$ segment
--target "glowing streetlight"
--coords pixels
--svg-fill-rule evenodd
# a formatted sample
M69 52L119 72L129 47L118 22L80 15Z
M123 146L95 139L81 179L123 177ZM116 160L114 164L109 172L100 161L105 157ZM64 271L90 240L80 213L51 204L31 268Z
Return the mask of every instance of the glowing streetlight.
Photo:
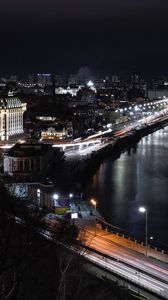
M144 213L145 213L146 219L146 235L145 233L146 239L146 256L147 256L148 242L148 228L147 224L148 226L147 221L147 217L148 213L147 215L147 209L144 207L139 207L139 212Z
M97 209L97 203L95 199L94 201L93 197L90 201L90 203L94 206L95 210L95 235L96 237L96 233L97 221L97 212L96 207Z
M146 212L146 208L144 207L139 207L139 212L143 212L142 213Z
M58 200L59 199L59 195L58 194L54 194L53 197L54 200Z
M72 207L72 200L71 199L73 198L73 194L71 193L69 194L70 202L70 207Z
M53 195L53 200L54 198L53 202L53 206L56 207L58 206L58 203L59 195L55 193Z
M96 204L97 204L96 200L92 199L91 198L90 202L96 209Z

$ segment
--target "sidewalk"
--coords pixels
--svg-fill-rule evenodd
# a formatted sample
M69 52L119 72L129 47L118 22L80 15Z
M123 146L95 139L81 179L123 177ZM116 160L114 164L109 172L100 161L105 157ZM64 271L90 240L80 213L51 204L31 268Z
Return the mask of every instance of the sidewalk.
M144 255L146 255L146 247L142 242L127 238L121 235L112 233L106 231L101 229L101 225L99 224L96 225L95 215L93 214L95 213L94 208L90 207L85 203L83 202L79 204L76 207L80 213L81 218L79 218L75 220L75 224L81 228L81 230L83 229L88 231L93 234L94 237L95 233L95 229L96 231L96 236L107 240L127 248L133 251L135 251ZM163 249L162 251L149 245L147 249L147 256L150 258L158 260L165 263L168 263L168 255L164 253Z
M102 237L117 244L121 245L132 250L142 254L145 255L146 255L146 246L138 241L134 241L124 237L120 236L119 235L110 233L103 230L98 229L97 231L97 235ZM153 258L157 260L161 261L165 263L168 263L168 255L163 252L165 251L160 251L156 248L152 248L149 246L148 245L147 252L147 257Z

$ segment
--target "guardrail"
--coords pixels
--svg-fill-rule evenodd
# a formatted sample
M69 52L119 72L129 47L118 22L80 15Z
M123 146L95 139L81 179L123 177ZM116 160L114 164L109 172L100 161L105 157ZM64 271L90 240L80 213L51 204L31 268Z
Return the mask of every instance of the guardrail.
M136 268L130 268L136 271L135 274L137 277L134 279L130 277L132 276L125 276L127 275L123 274L122 269L119 271L113 269L108 266L108 262L106 261L106 257L102 255L99 255L100 257L99 261L98 259L93 256L95 255L90 255L90 256L86 253L85 252L81 252L81 256L83 256L88 260L94 264L98 266L102 269L117 276L123 280L123 279L130 283L130 282L135 285L138 286L139 286L143 289L162 298L163 299L168 299L168 295L166 294L164 290L161 292L156 291L158 290L151 288L147 283L146 285L141 282L142 280L140 277L141 274L143 274L143 272L140 272L135 269ZM122 264L123 263L119 261L118 266L119 268L119 264ZM102 261L102 257L104 258ZM151 276L149 275L148 275L149 277ZM115 261L117 261L116 259Z
M106 227L105 231L109 232L110 233L114 234L121 237L134 242L143 246L147 246L146 245L143 241L139 241L136 239L130 236L125 233L123 234L124 233L120 233L116 231L115 232L115 230L119 230L125 231L118 227L112 225L99 218L96 219L100 222L100 224L102 223L106 225ZM160 247L153 246L149 244L148 243L148 248L153 250L156 251L157 251L162 254L168 255L168 251L158 248ZM114 230L111 229L112 228L116 229ZM110 228L110 230L108 229Z

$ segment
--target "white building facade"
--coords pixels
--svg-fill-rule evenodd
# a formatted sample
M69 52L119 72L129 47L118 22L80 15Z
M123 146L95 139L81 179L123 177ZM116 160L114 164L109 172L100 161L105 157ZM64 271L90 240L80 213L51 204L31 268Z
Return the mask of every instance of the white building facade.
M0 141L9 140L11 137L23 134L23 114L26 110L26 103L22 103L19 98L15 97L8 97L4 98L0 98Z

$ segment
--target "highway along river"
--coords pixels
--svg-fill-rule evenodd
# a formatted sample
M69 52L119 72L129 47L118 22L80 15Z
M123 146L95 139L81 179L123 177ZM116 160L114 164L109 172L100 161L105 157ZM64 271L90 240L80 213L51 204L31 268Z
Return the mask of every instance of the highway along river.
M137 209L141 206L147 207L148 213L148 243L151 244L156 245L162 249L168 250L168 126L162 129L141 139L140 142L133 147L122 153L118 159L113 161L110 157L101 164L100 168L87 185L85 189L86 196L89 198L95 198L99 212L104 217L106 221L114 225L122 228L128 231L129 235L138 239L145 241L145 213L140 213ZM149 238L153 236L153 240Z

